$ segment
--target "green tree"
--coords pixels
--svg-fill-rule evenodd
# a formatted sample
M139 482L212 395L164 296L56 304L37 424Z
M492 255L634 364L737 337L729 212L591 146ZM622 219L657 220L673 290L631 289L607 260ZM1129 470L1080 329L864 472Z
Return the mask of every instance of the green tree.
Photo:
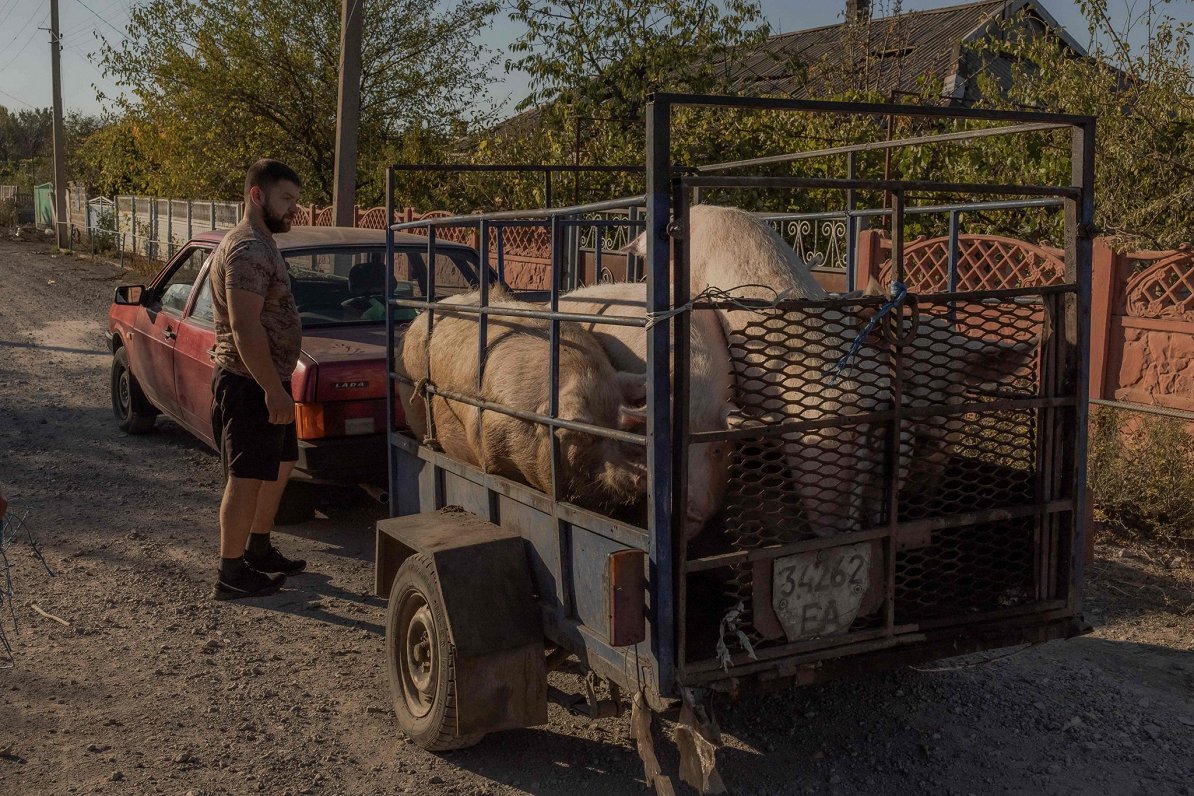
M151 0L134 8L125 42L103 45L104 71L129 92L117 100L127 122L133 126L136 151L154 165L145 188L161 195L238 196L245 166L260 156L284 158L304 177L307 199L327 203L332 193L339 54L340 4L334 0L301 0L282 6L239 0ZM433 0L392 3L365 1L359 158L362 171L377 168L381 152L413 125L444 130L473 109L475 95L487 83L487 51L476 39L494 8L489 0L466 0L445 9ZM380 195L358 196L362 204L380 200ZM129 129L114 136L127 144Z
M1169 0L1151 0L1123 23L1115 24L1108 13L1107 0L1079 0L1095 43L1089 58L1077 58L1050 38L1028 38L1009 27L1003 36L989 40L982 52L990 56L1001 55L1014 65L1010 81L1000 86L990 79L984 87L985 103L993 107L1024 107L1094 116L1097 120L1096 167L1096 223L1122 247L1173 247L1189 241L1194 224L1194 66L1190 59L1191 24L1179 24L1163 12ZM1052 135L1018 151L1004 150L1007 165L1020 164L1056 181L1068 180L1069 137ZM1143 46L1132 48L1128 42L1135 26L1145 25Z

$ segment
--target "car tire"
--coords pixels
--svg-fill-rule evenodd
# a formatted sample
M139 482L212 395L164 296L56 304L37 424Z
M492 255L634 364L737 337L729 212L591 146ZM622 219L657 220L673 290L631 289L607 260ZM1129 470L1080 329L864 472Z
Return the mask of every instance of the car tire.
M457 734L456 650L450 640L446 611L431 558L424 554L416 554L406 559L395 575L389 597L386 635L387 671L393 705L401 729L417 746L430 751L445 751L473 746L484 738L485 733Z
M146 434L153 429L156 416L156 411L145 396L130 369L126 347L121 347L114 353L111 371L111 389L113 413L120 429L129 434Z
M274 524L280 526L298 525L311 520L315 517L316 492L316 485L299 481L290 481L285 488L275 515Z

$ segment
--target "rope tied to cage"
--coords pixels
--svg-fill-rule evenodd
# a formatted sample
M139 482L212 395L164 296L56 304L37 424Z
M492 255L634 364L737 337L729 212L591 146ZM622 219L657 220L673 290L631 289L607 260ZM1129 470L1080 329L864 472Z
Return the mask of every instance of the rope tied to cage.
M904 282L897 280L892 283L892 295L868 321L858 333L847 351L827 373L828 384L836 384L844 372L849 367L876 326L890 313L904 304L909 295L907 288Z
M429 378L423 378L414 382L411 403L413 404L416 399L421 399L424 404L424 410L427 421L427 432L421 443L434 450L443 450L435 437L432 402L432 398L428 390Z
M687 302L670 309L646 314L647 322L643 328L649 332L653 327L682 313L692 311L697 303L705 301L714 301L720 304L728 304L747 311L774 309L783 302L791 299L808 298L797 294L789 288L783 291L777 291L774 287L760 284L746 284L728 290L712 286L707 287ZM761 299L735 295L732 291L740 291L747 288L764 290L771 293L773 297L769 299Z
M757 656L747 635L740 629L739 624L742 615L745 611L744 603L740 600L734 607L730 609L722 619L719 626L719 637L715 648L718 660L724 671L728 672L731 661L731 655L725 640L727 634L731 634L736 636L743 649L752 660L757 660Z

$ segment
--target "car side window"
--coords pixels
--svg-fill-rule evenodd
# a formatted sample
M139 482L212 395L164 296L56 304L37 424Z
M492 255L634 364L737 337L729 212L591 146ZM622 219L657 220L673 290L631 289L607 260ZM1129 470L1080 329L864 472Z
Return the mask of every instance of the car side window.
M204 322L208 324L214 324L214 318L212 306L212 295L210 281L209 279L204 279L200 287L189 318L196 321Z
M181 261L164 282L157 286L152 304L159 304L161 309L174 314L181 315L186 305L192 287L205 261L210 254L210 250L202 248L194 248L184 255Z

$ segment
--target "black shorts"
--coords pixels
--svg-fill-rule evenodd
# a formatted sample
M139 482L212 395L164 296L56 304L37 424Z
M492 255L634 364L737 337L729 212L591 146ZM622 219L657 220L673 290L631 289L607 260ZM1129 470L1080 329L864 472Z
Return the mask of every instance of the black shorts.
M255 380L217 367L213 375L213 394L212 417L213 436L221 454L225 476L276 482L280 463L298 461L296 426L294 422L284 425L270 423L263 390ZM290 391L290 383L284 383L285 390Z

